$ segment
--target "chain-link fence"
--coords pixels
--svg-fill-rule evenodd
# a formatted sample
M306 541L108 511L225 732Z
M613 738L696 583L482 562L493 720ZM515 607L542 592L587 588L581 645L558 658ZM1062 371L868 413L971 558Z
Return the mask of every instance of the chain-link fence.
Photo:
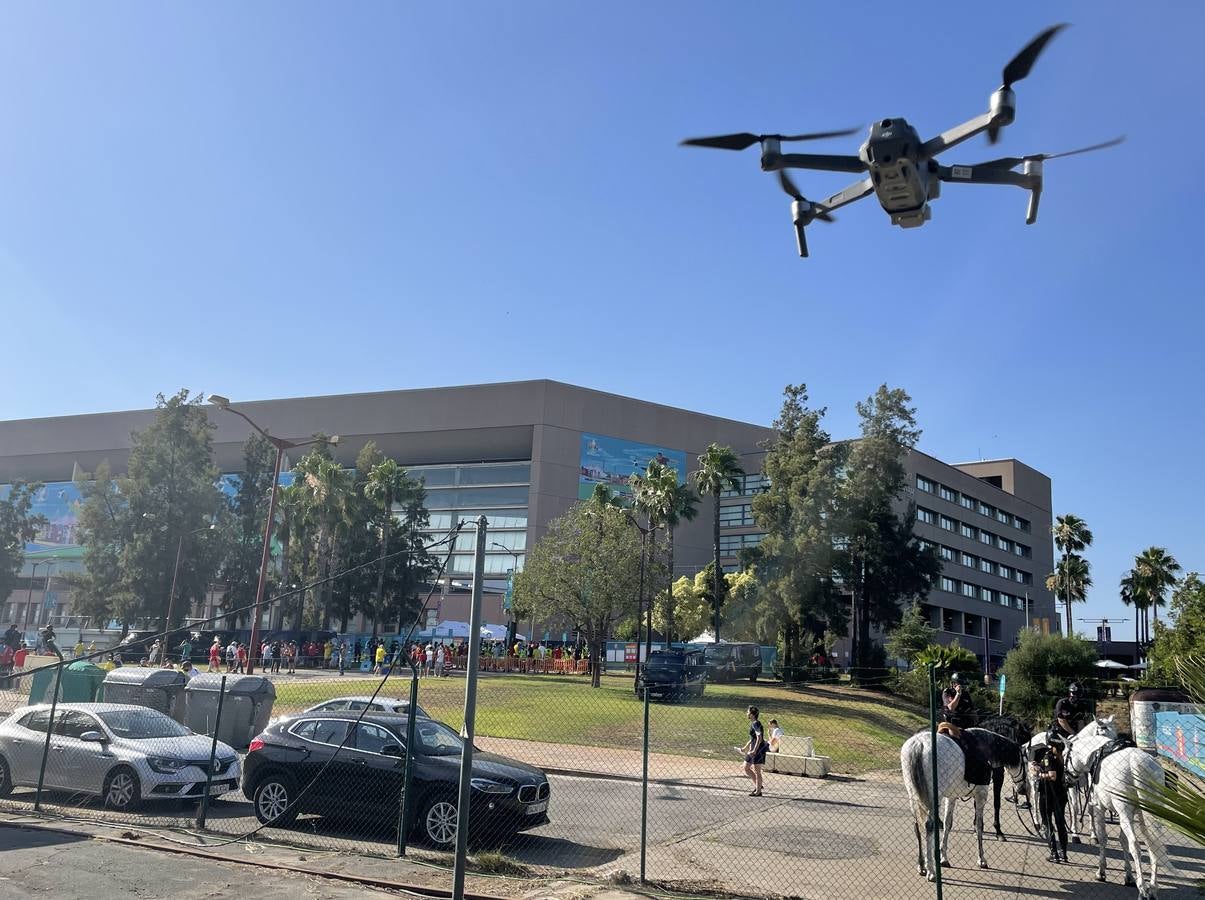
M992 732L939 736L927 709L882 690L855 687L836 673L814 673L807 683L747 680L718 683L690 672L611 671L594 688L588 663L566 654L527 662L483 657L478 689L470 811L470 853L494 852L534 878L570 875L589 881L644 880L661 889L755 897L935 897L949 897L1034 896L1125 897L1118 822L1107 824L1109 882L1096 883L1098 856L1089 813L1075 805L1075 785L1085 769L1049 783L1007 718L982 721ZM128 666L105 671L88 663L46 667L0 687L0 809L203 835L206 844L252 838L332 851L416 857L450 869L456 830L465 695L464 656L446 647L443 661L411 671L409 654L390 654L378 675L374 655L357 664L267 667L252 675L221 671L190 677L178 670ZM1157 873L1164 896L1192 896L1205 852L1167 834ZM934 864L933 791L955 799L953 827L937 829L939 866ZM1063 863L1054 822L1086 815ZM975 805L984 811L982 852L975 833ZM998 840L992 774L1001 793ZM968 772L964 748L978 761ZM1064 786L1071 802L1056 802Z

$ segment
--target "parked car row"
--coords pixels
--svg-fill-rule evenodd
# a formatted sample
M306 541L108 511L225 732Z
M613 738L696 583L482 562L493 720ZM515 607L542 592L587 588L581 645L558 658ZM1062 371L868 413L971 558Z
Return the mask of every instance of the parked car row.
M756 681L761 672L762 662L760 648L757 644L733 642L702 646L690 645L681 649L656 650L650 653L646 662L638 668L634 686L635 693L641 697L647 688L650 699L679 702L703 695L707 681L721 683L743 678Z
M218 742L210 781L207 777L212 737L196 734L163 713L142 706L106 703L60 703L55 715L44 779L45 789L92 795L114 810L131 811L149 800L199 800L207 789L214 796L241 789L260 823L285 828L302 813L396 823L403 786L408 703L379 698L371 704L386 709L361 712L370 698L351 697L328 701L313 709L276 720L252 740L243 760L228 743ZM541 770L507 757L476 751L473 758L470 830L475 837L498 840L547 822L551 786ZM413 819L406 827L435 848L450 849L455 843L462 739L457 732L420 711L415 721L415 745L412 760ZM0 723L0 796L10 794L15 786L36 787L50 720L49 704L21 707Z

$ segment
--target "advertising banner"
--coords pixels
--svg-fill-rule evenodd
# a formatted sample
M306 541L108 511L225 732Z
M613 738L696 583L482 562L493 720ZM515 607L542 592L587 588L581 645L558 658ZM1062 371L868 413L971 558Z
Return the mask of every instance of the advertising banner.
M651 460L656 459L677 472L679 483L684 483L687 470L686 452L623 439L587 433L582 433L581 438L579 489L579 499L589 499L596 484L606 484L617 496L630 494L628 479L632 474L644 472Z

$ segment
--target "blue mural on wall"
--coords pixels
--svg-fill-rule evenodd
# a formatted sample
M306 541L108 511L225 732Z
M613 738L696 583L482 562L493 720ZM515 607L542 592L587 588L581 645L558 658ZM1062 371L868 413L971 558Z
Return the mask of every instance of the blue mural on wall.
M579 499L588 499L596 484L605 484L617 494L624 495L631 493L628 480L633 473L644 472L651 460L656 459L677 472L679 483L684 483L687 470L686 451L646 444L624 439L582 432L581 439L579 490Z

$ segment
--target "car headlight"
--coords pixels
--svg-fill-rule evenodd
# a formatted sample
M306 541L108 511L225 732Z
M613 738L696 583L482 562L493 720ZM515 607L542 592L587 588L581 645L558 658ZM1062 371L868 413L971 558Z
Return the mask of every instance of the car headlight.
M188 767L190 763L181 759L170 757L151 756L147 758L147 763L153 771L162 774L175 774Z
M513 792L513 787L505 784L482 778L472 778L470 783L473 789L489 794L500 795L507 795Z

